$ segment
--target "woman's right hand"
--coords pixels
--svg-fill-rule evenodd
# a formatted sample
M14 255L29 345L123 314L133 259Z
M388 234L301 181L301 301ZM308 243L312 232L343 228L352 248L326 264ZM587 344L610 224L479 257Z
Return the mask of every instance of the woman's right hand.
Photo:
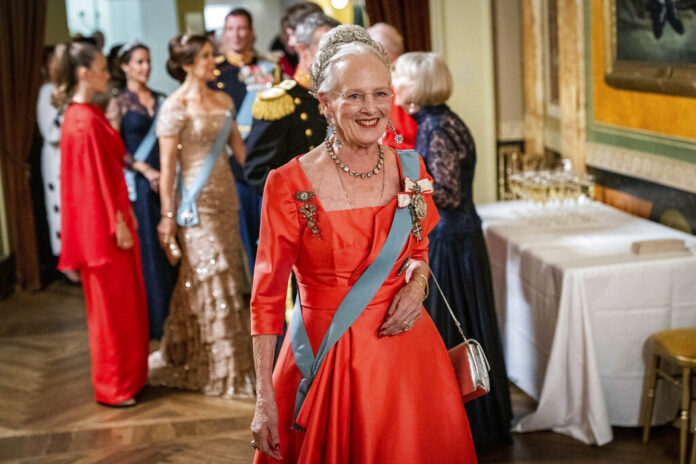
M176 235L176 223L173 217L172 218L166 217L162 217L160 222L157 228L160 244L163 248L165 246L168 240Z
M263 453L277 460L282 460L282 456L280 453L280 447L277 404L274 399L267 400L261 397L257 397L256 407L254 417L251 426L252 433L256 448Z

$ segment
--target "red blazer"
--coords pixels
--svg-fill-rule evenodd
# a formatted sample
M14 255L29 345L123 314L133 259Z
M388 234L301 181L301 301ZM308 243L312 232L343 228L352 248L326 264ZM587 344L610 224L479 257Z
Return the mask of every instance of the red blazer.
M57 269L67 270L98 266L108 263L118 250L115 238L118 210L128 224L134 231L130 211L130 204L123 173L125 149L120 136L111 126L105 117L102 109L95 105L75 103L69 106L64 116L60 141L61 157L61 252Z

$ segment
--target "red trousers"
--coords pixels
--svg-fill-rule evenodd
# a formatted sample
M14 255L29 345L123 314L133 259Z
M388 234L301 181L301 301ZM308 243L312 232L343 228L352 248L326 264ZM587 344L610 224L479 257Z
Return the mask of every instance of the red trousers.
M137 241L131 249L117 251L110 262L101 266L82 269L81 274L86 303L90 349L92 364L92 377L96 401L108 404L115 404L133 397L145 385L147 378L147 362L149 351L148 328L148 314L144 283L142 275L138 245Z

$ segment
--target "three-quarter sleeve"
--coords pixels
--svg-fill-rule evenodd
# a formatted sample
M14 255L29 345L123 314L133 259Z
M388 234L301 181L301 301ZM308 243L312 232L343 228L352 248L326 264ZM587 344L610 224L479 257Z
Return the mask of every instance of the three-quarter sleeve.
M259 243L255 267L251 303L251 335L282 334L288 278L298 256L302 226L299 220L296 203L293 194L284 178L284 171L273 170L269 174L264 191Z
M461 199L461 173L460 160L466 156L466 148L457 146L452 138L444 129L436 128L431 133L428 141L427 166L434 182L434 191L433 198L437 207L445 209L453 209L459 206Z
M169 97L164 102L158 114L156 129L157 136L171 136L178 135L182 130L187 120L184 103L174 97Z

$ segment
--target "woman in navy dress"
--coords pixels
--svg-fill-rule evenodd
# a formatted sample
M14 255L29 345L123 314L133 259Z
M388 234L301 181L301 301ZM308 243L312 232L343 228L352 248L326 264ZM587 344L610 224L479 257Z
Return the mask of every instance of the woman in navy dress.
M142 267L146 288L150 327L150 339L159 339L162 335L164 321L168 314L169 304L176 278L176 271L168 262L159 242L157 228L160 218L159 181L160 170L159 149L156 136L154 140L154 144L143 161L136 161L133 156L153 125L161 102L164 96L147 88L150 72L150 61L149 50L145 45L138 43L129 43L122 47L118 55L122 76L111 76L121 83L121 90L110 102L107 115L111 123L120 133L129 156L129 168L134 175L129 186L129 193L138 223L138 233L141 247Z
M431 269L461 324L465 335L480 342L490 363L491 393L465 404L476 448L496 444L508 444L512 442L510 431L511 408L508 383L495 310L489 261L481 224L472 199L472 186L476 161L475 143L467 125L445 104L452 92L452 76L444 60L434 53L417 52L402 55L396 62L394 82L397 103L409 111L418 125L415 148L421 155L434 182L433 198L442 219L430 234L429 260ZM425 304L448 349L463 341L440 295L431 279L431 293Z

